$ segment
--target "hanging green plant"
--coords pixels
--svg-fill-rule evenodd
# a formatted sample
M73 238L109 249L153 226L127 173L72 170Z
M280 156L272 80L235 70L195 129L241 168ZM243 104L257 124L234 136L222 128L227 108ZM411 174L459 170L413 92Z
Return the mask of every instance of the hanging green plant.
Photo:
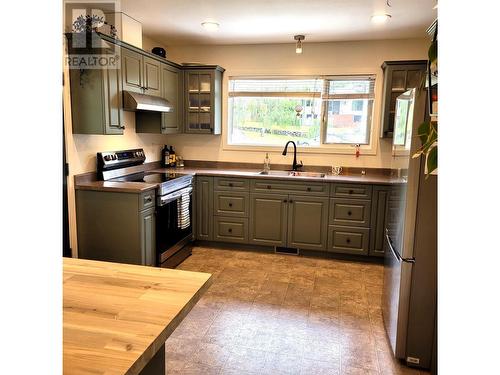
M419 125L418 130L418 135L422 145L413 156L414 159L422 156L426 157L427 176L438 168L438 128L437 121L428 120ZM437 24L433 40L428 50L429 64L435 75L437 75L438 44L437 39Z

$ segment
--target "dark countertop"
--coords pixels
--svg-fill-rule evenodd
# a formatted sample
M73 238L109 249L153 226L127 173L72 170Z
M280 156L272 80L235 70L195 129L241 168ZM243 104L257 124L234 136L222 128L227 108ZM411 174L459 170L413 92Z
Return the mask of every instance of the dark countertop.
M336 176L327 173L325 177L292 176L270 175L264 175L258 174L262 169L249 169L243 168L239 169L188 167L182 168L164 168L148 169L148 172L161 172L159 173L174 172L196 175L209 176L234 177L260 179L273 179L286 180L324 182L329 183L333 182L363 184L377 184L384 185L402 183L403 179L380 173L376 173L368 171L366 175L356 174L345 174ZM141 182L123 182L97 181L88 179L78 178L75 181L75 190L82 190L105 191L113 192L134 193L140 193L157 188L157 184Z
M377 184L381 184L385 185L404 182L403 179L383 174L371 174L369 173L365 175L357 174L338 175L338 176L328 174L324 177L292 176L270 175L262 175L258 173L263 169L231 169L203 168L185 167L183 168L163 168L155 169L152 171L161 173L170 172L185 173L189 174L207 176L237 177L261 179L269 179L292 180L299 181L330 182L354 183Z

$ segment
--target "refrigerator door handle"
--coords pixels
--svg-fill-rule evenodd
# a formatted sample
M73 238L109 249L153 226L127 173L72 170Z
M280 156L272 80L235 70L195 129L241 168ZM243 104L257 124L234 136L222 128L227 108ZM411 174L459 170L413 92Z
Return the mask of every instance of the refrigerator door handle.
M392 244L392 241L388 233L387 227L385 235L388 246L394 256L397 260L398 262L415 263L415 258L411 257L412 258L403 258L394 248Z

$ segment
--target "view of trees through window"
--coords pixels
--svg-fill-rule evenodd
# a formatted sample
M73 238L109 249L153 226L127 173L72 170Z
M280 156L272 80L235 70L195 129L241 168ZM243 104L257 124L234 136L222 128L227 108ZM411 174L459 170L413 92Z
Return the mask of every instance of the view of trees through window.
M373 83L369 80L342 80L336 81L321 79L250 79L231 79L229 93L229 126L228 143L235 145L249 145L282 146L289 140L294 140L299 146L318 147L322 143L356 143L365 144L369 143L373 97Z

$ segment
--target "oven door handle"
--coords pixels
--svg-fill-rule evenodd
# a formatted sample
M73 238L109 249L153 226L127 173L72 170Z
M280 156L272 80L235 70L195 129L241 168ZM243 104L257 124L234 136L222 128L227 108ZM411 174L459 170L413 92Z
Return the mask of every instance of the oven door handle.
M159 197L159 206L163 206L176 200L185 194L190 194L193 189L190 185L190 187L185 188L166 195L161 197Z

